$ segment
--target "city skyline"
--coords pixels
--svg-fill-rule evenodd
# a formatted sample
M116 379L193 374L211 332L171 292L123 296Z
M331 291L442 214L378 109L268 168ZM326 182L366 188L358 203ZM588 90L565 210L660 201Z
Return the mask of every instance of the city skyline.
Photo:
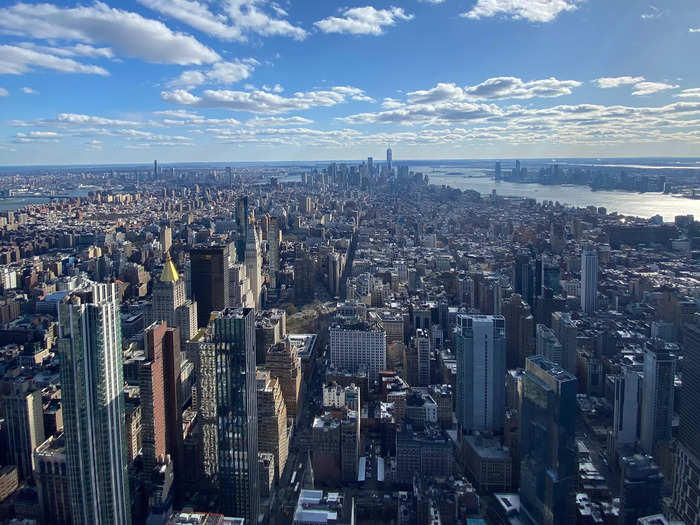
M167 162L357 159L370 152L380 160L390 144L396 158L453 159L469 157L480 158L691 156L700 140L700 74L687 69L700 48L700 8L689 0L680 0L671 8L625 1L613 5L596 0L516 0L424 1L339 4L302 2L278 4L265 0L200 3L193 1L111 1L107 3L12 3L0 9L0 109L0 157L4 165L148 162L157 157Z

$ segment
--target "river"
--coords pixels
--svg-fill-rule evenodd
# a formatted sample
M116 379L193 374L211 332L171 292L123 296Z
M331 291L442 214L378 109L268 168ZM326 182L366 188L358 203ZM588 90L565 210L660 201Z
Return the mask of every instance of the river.
M544 200L580 207L593 206L606 208L608 212L616 212L627 215L649 218L655 215L661 215L665 221L672 221L676 215L693 215L700 218L700 200L696 200L659 193L639 193L624 191L594 191L586 186L562 185L544 185L532 183L497 182L482 169L457 167L439 167L427 166L413 166L412 171L428 174L431 184L446 185L454 188L475 190L484 195L491 194L494 189L500 195L533 198L540 202Z

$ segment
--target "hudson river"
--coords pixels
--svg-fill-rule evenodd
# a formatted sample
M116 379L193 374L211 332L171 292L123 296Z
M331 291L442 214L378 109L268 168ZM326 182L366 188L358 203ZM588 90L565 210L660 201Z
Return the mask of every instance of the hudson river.
M700 218L700 200L677 197L660 193L639 193L624 191L592 191L588 186L558 185L545 185L530 183L495 182L493 177L485 175L483 169L454 167L412 166L412 171L421 172L428 175L431 184L446 185L454 188L475 190L483 195L489 195L494 189L498 195L534 198L539 202L545 200L580 207L593 206L606 208L608 212L617 212L622 214L649 218L655 215L661 215L665 221L673 221L675 216L691 214Z

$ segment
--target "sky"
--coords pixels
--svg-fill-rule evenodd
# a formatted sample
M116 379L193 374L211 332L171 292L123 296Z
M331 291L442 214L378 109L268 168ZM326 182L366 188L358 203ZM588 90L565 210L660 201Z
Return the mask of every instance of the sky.
M395 159L418 159L700 156L700 2L696 0L435 0L132 0L21 2L0 1L0 165L161 162L343 160L382 158L390 144Z

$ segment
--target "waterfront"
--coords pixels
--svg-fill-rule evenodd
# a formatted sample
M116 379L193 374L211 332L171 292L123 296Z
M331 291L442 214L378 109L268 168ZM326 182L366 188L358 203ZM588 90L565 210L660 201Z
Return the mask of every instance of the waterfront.
M436 167L435 166L413 166L414 171L421 171L429 176L431 184L446 185L461 189L471 189L484 195L491 194L494 189L501 196L518 196L535 199L539 202L549 200L563 204L582 207L590 206L605 207L607 211L647 218L660 214L666 221L672 221L676 215L689 215L700 216L700 200L696 200L658 193L640 193L624 191L594 191L585 186L563 185L545 185L530 183L496 182L492 176L486 175L484 169L455 167Z

